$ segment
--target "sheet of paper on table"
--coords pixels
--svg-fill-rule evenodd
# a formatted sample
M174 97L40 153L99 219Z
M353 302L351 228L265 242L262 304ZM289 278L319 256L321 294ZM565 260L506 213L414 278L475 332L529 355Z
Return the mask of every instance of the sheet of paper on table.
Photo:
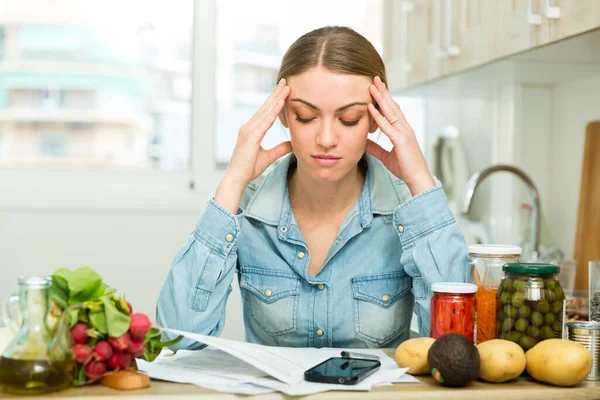
M173 356L161 356L151 363L138 359L138 368L149 374L151 378L183 383L189 383L224 392L244 394L256 394L280 391L289 395L303 395L332 390L341 390L364 391L369 390L374 386L388 384L394 382L411 382L403 378L407 369L398 368L394 360L380 350L360 349L361 353L373 354L380 356L381 368L375 373L356 385L327 384L308 382L304 380L304 371L331 357L338 356L343 349L323 348L293 348L265 346L169 329L171 333L179 334L210 346L200 351L179 351ZM347 349L353 351L357 349Z

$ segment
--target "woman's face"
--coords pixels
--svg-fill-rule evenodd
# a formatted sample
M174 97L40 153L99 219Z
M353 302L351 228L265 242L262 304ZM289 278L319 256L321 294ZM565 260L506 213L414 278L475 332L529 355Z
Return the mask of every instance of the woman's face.
M287 83L291 90L283 111L285 118L281 118L283 124L290 129L292 148L298 160L298 166L304 173L308 173L313 179L323 181L339 181L356 167L365 150L368 133L376 131L376 124L368 112L367 104L373 100L368 90L372 80L364 76L334 73L322 67L315 67L300 74L289 77Z

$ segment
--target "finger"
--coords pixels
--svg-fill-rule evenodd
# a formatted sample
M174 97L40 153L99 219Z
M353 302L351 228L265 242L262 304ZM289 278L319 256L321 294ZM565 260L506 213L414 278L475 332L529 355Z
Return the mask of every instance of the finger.
M251 126L258 125L262 121L265 115L270 111L277 101L281 95L287 88L287 84L285 78L282 78L275 88L261 106L255 113L247 123L253 125Z
M380 145L369 139L367 142L366 147L366 151L371 154L377 158L385 164L386 159L390 156L390 152L381 147Z
M261 106L262 112L259 116L258 120L260 121L272 108L279 99L287 97L286 92L289 92L289 88L287 85L285 78L282 78L274 90L263 104L264 107Z
M287 85L283 90L273 102L270 107L265 109L261 117L257 122L258 123L257 127L261 127L266 123L270 127L274 122L276 118L282 110L285 104L285 99L291 94L291 89ZM276 113L274 119L273 117L274 113ZM262 129L264 128L257 128ZM279 103L282 102L282 104Z
M289 95L291 91L288 85L284 85L278 90L274 97L273 97L266 102L262 108L262 112L257 116L256 121L257 125L261 125L264 120L270 118L271 112L275 106L276 107L279 100L285 100Z
M283 86L279 93L269 103L265 103L259 112L246 124L246 129L252 141L259 144L269 128L270 128L281 111L285 103L285 99L289 96L291 89L287 86Z
M259 148L259 152L255 167L255 172L256 176L261 174L272 164L279 158L284 155L290 153L292 150L291 142L287 141L279 144L271 149L266 151L262 146Z
M270 164L274 162L279 158L287 154L292 152L292 146L290 141L285 141L287 142L283 142L268 150L260 150L264 151Z
M398 132L397 129L392 126L389 122L375 107L371 102L367 106L369 111L376 122L380 129L385 135L389 137L391 142L395 145L396 140L395 139L395 135L394 133Z
M401 121L403 125L409 125L399 105L395 101L392 97L387 88L379 76L374 77L374 85L381 94L387 103L390 111L391 111L391 120L397 118Z
M283 99L280 99L268 113L268 118L264 118L262 121L254 121L246 123L240 130L240 134L238 136L238 143L243 147L249 144L253 146L260 145L267 131L272 125L285 104Z
M283 99L279 99L272 109L267 113L266 112L264 117L256 127L257 134L259 143L265 135L267 131L271 128L284 106L285 102Z
M395 110L392 106L388 100L378 88L373 84L369 88L371 96L375 99L380 108L383 115L388 121L394 121L394 125L397 122L406 127L406 122L402 113Z

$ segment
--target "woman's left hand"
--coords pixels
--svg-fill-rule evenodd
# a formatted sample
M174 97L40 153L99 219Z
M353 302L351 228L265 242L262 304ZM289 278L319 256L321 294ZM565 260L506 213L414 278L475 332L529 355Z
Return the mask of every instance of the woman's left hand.
M366 151L377 158L396 176L406 183L412 195L414 196L428 189L435 187L435 182L429 170L413 130L406 120L399 106L392 98L385 85L379 77L375 77L374 82L369 89L371 95L376 101L381 111L377 110L373 104L367 104L370 113L383 133L389 138L393 146L389 152L371 140L367 141Z

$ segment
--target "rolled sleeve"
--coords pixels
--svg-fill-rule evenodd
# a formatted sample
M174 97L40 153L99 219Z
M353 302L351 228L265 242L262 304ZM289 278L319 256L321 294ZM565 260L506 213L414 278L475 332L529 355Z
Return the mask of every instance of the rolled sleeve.
M240 207L237 214L233 215L218 204L214 199L210 199L206 209L198 222L194 231L194 235L197 240L205 244L218 254L224 257L228 256L230 252L236 248L239 237L241 233L241 224L244 217L244 212Z
M394 221L400 235L400 240L404 251L411 249L418 240L441 228L449 225L455 222L455 218L449 208L445 194L441 186L436 186L408 200L399 206L394 215Z

